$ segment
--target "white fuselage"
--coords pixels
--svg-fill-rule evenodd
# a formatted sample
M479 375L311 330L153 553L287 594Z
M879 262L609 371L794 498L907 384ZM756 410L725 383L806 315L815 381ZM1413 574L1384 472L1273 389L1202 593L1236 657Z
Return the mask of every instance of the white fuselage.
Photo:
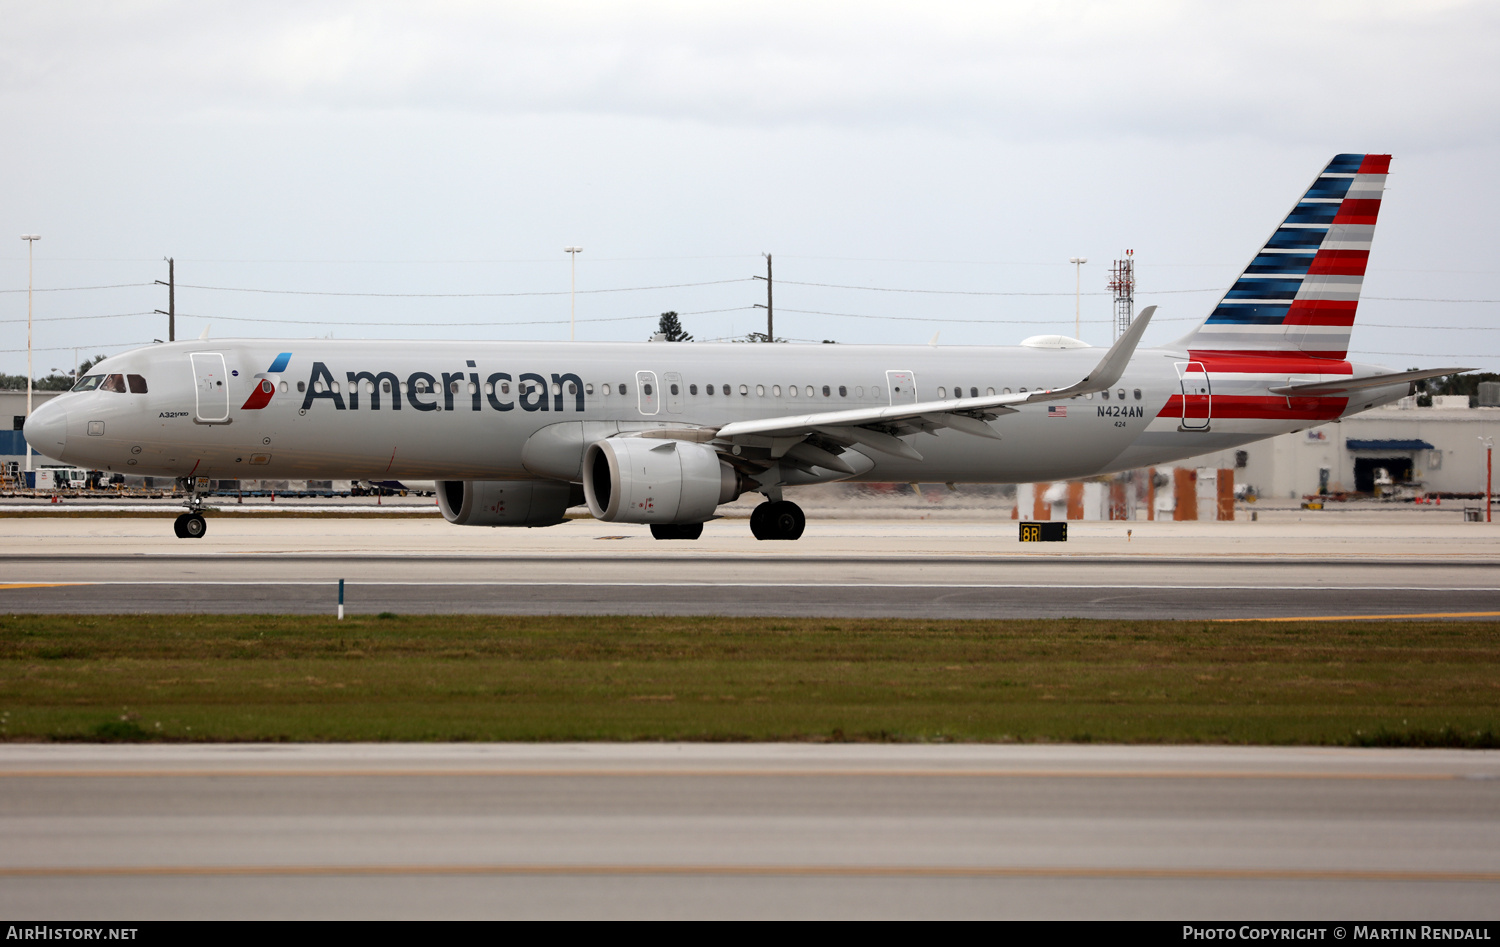
M28 440L43 454L79 466L136 474L173 477L488 480L575 480L578 445L623 432L653 428L714 430L732 422L955 397L1065 387L1087 373L1099 359L1099 348L1067 348L673 343L408 342L222 340L158 344L107 359L92 372L138 375L146 392L96 390L68 393L42 406L27 425ZM857 474L823 478L874 481L1024 482L1078 478L1187 458L1333 420L1404 396L1406 383L1335 396L1285 398L1268 389L1383 370L1329 360L1327 375L1304 375L1309 360L1195 360L1184 350L1140 349L1112 390L1053 403L1028 404L988 422L998 441L949 428L906 437L922 460L865 450Z

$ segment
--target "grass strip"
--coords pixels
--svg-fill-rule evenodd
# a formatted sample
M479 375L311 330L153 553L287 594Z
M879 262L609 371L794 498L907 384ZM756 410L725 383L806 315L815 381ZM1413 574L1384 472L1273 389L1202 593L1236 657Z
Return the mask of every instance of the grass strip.
M868 620L553 616L383 616L345 619L297 616L0 616L0 740L312 741L589 740L1043 741L1500 747L1500 647L1495 623L1476 621L1221 624L1208 622Z

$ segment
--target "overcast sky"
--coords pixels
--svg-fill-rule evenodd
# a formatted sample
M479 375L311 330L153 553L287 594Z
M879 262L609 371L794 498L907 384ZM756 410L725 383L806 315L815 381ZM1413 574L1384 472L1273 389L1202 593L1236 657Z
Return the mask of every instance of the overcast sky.
M579 338L643 340L669 308L701 339L764 329L763 251L775 254L777 333L802 340L1005 344L1039 332L1074 332L1074 256L1083 256L1082 338L1109 343L1108 261L1135 249L1143 304L1161 306L1148 343L1173 340L1201 319L1328 158L1339 151L1395 154L1353 343L1354 352L1395 367L1469 364L1500 371L1500 268L1497 257L1500 4L1475 2L1345 3L530 3L4 3L0 44L1 214L12 232L0 250L0 372L25 371L25 232L37 233L35 279L37 374L84 356L165 337L164 255L177 258L179 337L210 335L566 339L569 305L566 245L578 245Z

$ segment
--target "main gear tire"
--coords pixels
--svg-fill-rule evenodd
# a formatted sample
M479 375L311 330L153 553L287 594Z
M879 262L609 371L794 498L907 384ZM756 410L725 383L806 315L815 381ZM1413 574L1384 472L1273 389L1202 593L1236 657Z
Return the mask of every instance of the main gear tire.
M651 524L651 533L656 540L698 540L703 532L703 523L695 524Z
M752 534L759 540L798 540L805 530L805 515L798 505L789 501L773 501L762 504L752 513L751 524Z

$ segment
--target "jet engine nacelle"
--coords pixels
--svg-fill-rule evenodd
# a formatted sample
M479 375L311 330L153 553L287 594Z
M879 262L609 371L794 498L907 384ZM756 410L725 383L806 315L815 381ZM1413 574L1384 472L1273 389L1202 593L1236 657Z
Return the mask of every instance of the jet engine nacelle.
M440 481L436 482L438 504L445 519L454 525L529 527L549 526L563 522L567 508L579 504L575 485L553 481Z
M722 461L711 446L690 441L623 436L590 443L583 458L584 490L591 514L602 521L656 524L699 524L711 518L719 504L734 500L741 493L741 481L733 467Z

